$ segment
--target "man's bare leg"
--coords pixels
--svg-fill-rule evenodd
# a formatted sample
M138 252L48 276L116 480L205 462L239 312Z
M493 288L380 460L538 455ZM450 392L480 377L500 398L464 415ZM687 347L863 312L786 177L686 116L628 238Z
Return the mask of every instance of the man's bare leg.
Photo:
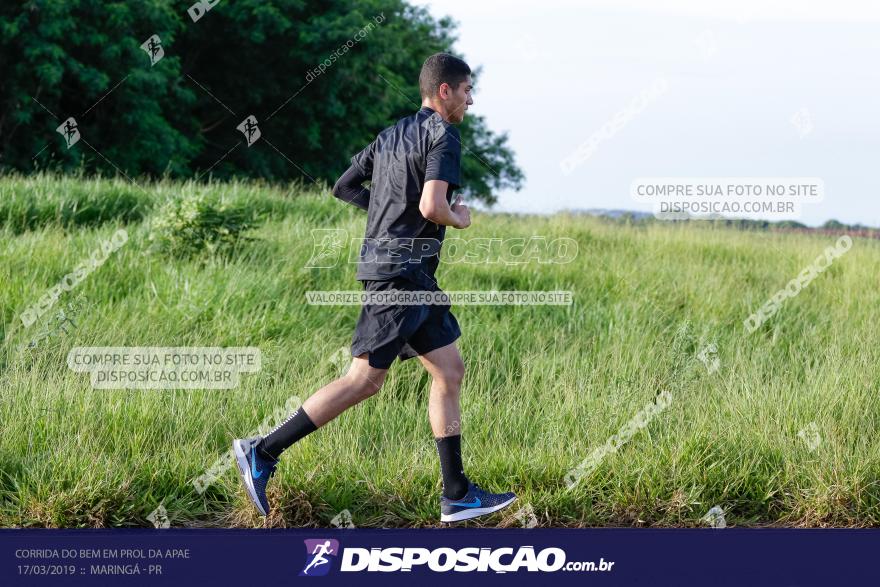
M456 344L452 343L418 357L426 369L433 377L429 399L429 416L439 456L443 481L443 494L440 501L442 522L456 522L492 513L510 505L517 497L511 492L497 494L486 491L472 484L464 474L461 453L461 425L460 394L465 368Z
M354 358L347 374L321 388L306 400L302 406L266 436L233 440L233 450L246 491L261 515L268 515L270 507L266 493L266 485L276 468L281 453L296 442L336 417L350 407L375 394L382 387L388 369L377 369L370 366L365 354Z
M333 419L350 407L372 396L381 388L388 370L371 367L368 362L366 354L354 358L346 375L331 382L318 390L305 401L302 407L316 427L320 427Z
M455 343L445 346L418 357L432 378L428 407L431 426L435 438L439 438L457 435L461 434L460 392L465 370L465 366Z
M467 494L470 483L463 471L461 451L461 427L460 392L465 368L455 342L418 357L432 377L432 381L428 405L429 417L440 460L443 483L443 496L456 501Z
M388 369L378 369L370 366L366 354L353 359L347 374L320 388L304 402L303 406L261 440L257 448L264 456L277 460L283 451L302 438L332 420L347 409L372 396L382 387Z

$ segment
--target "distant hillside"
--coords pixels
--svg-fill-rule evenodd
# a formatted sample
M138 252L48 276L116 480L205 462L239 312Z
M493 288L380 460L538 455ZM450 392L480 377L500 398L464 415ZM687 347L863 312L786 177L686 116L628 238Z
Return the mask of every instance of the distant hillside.
M564 213L577 215L581 214L628 223L641 222L656 222L671 223L692 221L747 230L763 230L793 232L802 232L816 234L839 234L844 231L852 236L859 236L869 238L880 238L880 228L871 227L860 224L845 224L833 219L827 221L819 227L810 227L799 222L788 220L775 222L764 220L734 219L719 218L710 220L701 219L683 220L659 220L651 213L631 210L591 208L592 209L577 209L565 210Z

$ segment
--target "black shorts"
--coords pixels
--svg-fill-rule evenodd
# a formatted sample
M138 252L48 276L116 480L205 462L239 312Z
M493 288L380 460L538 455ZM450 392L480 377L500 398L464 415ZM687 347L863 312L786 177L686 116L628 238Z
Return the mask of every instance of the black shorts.
M352 341L351 351L353 358L368 352L368 362L373 368L389 369L396 356L403 360L424 354L450 344L460 337L461 333L457 320L450 310L450 305L374 305L364 304L362 308ZM438 288L425 288L403 279L381 280L366 280L362 282L365 291L385 291L394 290L417 291L442 291Z

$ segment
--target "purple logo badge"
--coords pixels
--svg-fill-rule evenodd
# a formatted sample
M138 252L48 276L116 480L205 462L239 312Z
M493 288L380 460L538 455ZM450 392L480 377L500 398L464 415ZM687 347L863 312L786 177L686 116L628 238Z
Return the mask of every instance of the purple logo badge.
M304 539L307 554L305 567L301 572L299 576L321 576L325 575L329 572L331 560L329 557L336 557L339 553L339 542L334 539Z

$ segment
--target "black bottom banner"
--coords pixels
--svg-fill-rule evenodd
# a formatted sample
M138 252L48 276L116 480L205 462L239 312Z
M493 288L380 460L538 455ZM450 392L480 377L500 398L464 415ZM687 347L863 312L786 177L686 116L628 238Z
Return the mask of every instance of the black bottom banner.
M500 529L346 530L317 528L298 530L68 530L16 529L0 530L0 585L262 585L316 584L401 585L449 585L449 580L464 579L467 584L515 585L551 581L553 585L763 585L784 586L877 584L880 578L874 559L880 551L880 530L802 529Z

